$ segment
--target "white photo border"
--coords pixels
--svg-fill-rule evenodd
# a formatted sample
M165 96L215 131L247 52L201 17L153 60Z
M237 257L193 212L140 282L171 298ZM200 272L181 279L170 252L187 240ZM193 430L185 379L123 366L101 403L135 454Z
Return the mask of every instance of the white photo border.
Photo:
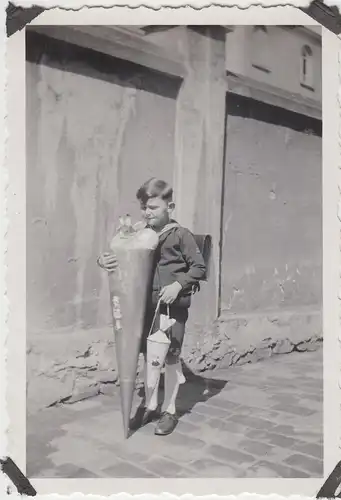
M7 121L4 125L8 135L6 164L8 180L6 196L9 226L5 241L7 249L7 273L5 293L8 299L9 314L6 328L7 362L7 411L9 422L6 452L24 473L26 469L26 226L25 110L25 29L12 35L7 41ZM323 82L323 325L324 343L323 347L324 369L324 478L328 477L340 458L340 351L338 334L341 314L339 288L340 271L341 169L340 147L341 139L340 103L341 95L341 43L340 38L326 29L322 29L323 58L322 62ZM323 479L201 479L59 479L29 479L39 496L55 493L65 495L80 493L106 496L123 492L130 494L161 494L165 492L174 495L236 495L240 493L315 496L323 483ZM152 10L146 7L135 8L121 7L72 10L54 9L43 12L31 24L39 25L122 24L209 24L318 25L311 18L295 7L253 7L243 10L238 8L210 7L200 11L186 8Z

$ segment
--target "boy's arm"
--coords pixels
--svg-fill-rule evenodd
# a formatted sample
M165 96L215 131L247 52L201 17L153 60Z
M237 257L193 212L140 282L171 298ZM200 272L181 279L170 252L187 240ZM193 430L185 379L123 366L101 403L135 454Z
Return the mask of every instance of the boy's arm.
M192 234L188 230L184 230L181 235L180 244L181 251L185 260L188 265L189 269L187 273L182 273L177 275L177 280L183 289L189 289L193 286L198 284L198 282L206 278L206 268L203 257Z

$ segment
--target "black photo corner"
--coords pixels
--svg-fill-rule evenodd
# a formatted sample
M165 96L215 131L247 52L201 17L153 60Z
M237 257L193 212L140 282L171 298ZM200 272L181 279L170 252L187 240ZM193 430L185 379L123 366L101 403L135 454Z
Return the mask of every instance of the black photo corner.
M0 467L3 473L7 475L7 476L12 482L16 488L19 494L24 495L31 496L35 496L37 493L29 481L14 462L11 458L7 457L3 459L0 459Z

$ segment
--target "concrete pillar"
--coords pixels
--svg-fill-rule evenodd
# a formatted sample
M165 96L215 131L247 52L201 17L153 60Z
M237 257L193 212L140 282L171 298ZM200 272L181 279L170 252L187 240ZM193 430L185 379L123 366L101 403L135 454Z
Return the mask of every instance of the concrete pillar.
M209 282L195 298L191 314L192 320L201 329L216 319L219 306L219 273L220 251L221 211L224 145L226 80L225 73L225 29L216 26L184 27L178 40L179 50L182 55L186 73L177 101L176 133L174 186L176 206L176 216L179 222L197 234L206 233L212 235L213 247Z

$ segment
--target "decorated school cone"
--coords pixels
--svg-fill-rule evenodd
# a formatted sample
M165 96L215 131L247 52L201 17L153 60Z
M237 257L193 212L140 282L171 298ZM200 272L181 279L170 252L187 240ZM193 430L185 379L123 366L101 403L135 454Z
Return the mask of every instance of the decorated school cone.
M121 406L123 422L124 436L128 438L130 416L136 377L141 338L143 332L148 286L151 275L154 251L158 243L158 237L153 230L146 228L136 231L132 227L129 219L127 219L111 242L110 247L117 259L118 269L109 275L109 283L116 347L116 353L120 386Z
M148 407L159 381L161 373L170 345L170 341L166 333L173 325L176 320L171 318L169 314L169 306L167 315L160 314L160 322L159 329L154 333L152 332L157 314L158 314L160 303L159 301L155 314L150 333L147 339L147 375L146 379L147 383L147 391L148 399L146 407Z

